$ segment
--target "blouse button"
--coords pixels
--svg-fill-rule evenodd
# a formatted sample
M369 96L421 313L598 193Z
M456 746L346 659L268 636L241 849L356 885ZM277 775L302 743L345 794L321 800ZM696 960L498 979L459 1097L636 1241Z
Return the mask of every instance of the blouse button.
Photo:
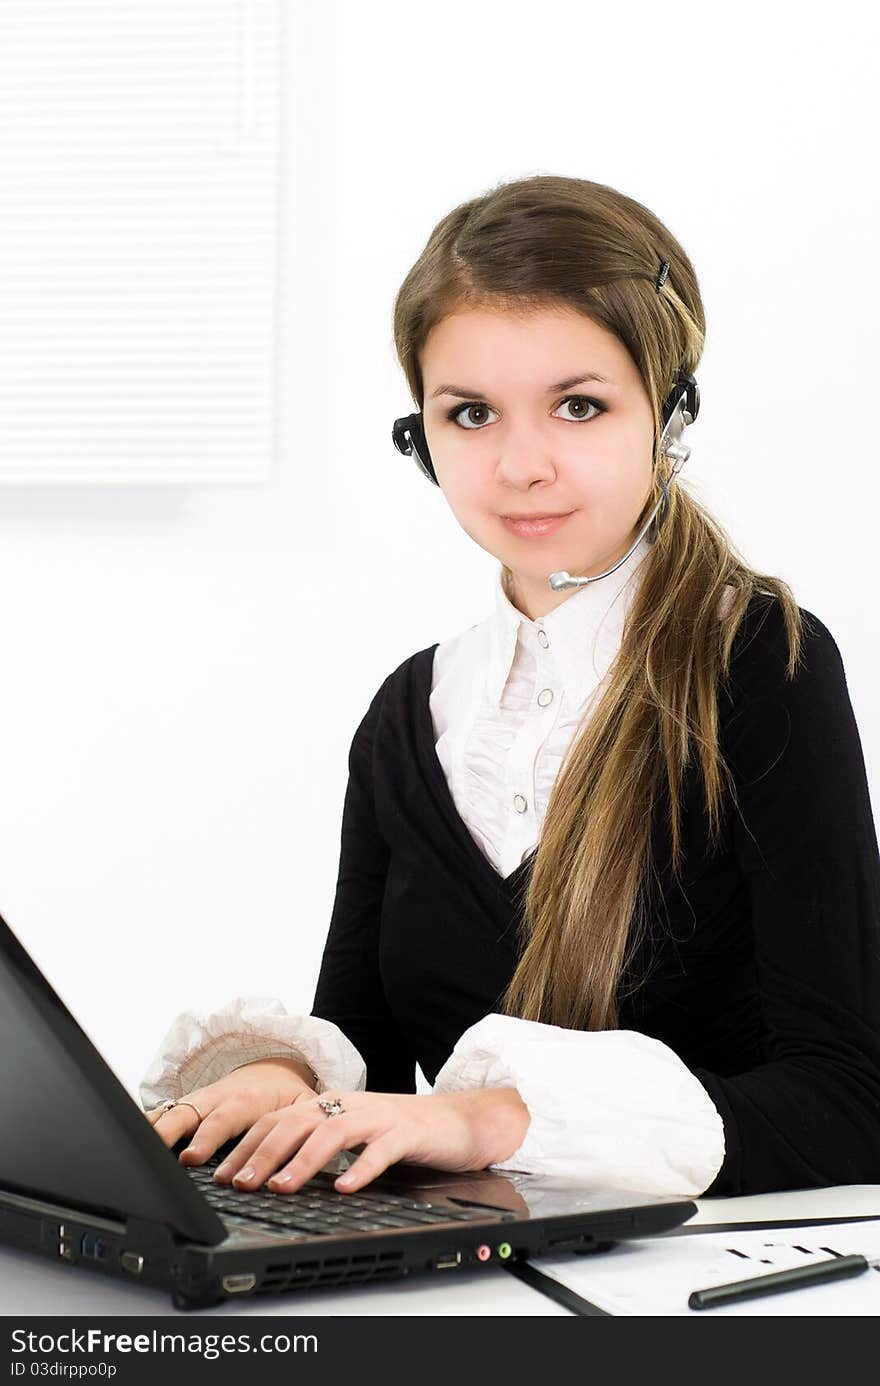
M545 688L538 694L537 701L541 707L546 707L552 702L554 694L552 689L549 688Z
M549 639L546 633L542 628L537 633L537 639L541 646L545 649L549 647Z
M517 794L514 798L513 802L517 812L522 813L526 811L527 807L527 801L524 796Z

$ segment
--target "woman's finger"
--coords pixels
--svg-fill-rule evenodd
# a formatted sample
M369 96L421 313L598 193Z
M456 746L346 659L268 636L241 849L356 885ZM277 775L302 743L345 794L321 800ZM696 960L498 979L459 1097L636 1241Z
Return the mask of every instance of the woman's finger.
M253 1166L256 1152L261 1151L261 1159L257 1162L260 1167L260 1180L276 1168L262 1148L265 1142L275 1139L275 1144L269 1148L279 1150L278 1160L284 1160L297 1146L298 1142L306 1136L323 1113L318 1109L294 1104L265 1114L256 1121L213 1173L218 1182L229 1182L244 1173L246 1167ZM279 1138L274 1137L279 1129L286 1133ZM252 1181L247 1187L258 1187L257 1181Z
M326 1117L320 1110L313 1109L296 1116L286 1113L273 1131L269 1133L251 1153L233 1179L234 1187L249 1190L257 1189L321 1129ZM352 1129L347 1123L345 1129L337 1128L335 1144L331 1140L327 1155L314 1169L321 1169L329 1159L346 1145L346 1133Z
M335 1181L336 1188L344 1192L354 1193L384 1172L392 1165L405 1158L408 1152L408 1144L403 1139L399 1130L391 1130L371 1141L356 1160Z
M219 1104L213 1111L206 1115L193 1133L190 1143L179 1155L179 1161L186 1165L194 1165L203 1163L213 1155L221 1145L242 1132L248 1125L248 1117L240 1101L228 1100Z
M163 1110L157 1109L147 1115L153 1119L150 1123L166 1145L172 1147L181 1139L195 1132L199 1124L198 1116L191 1106L180 1105Z
M388 1130L387 1115L373 1106L324 1120L315 1126L308 1138L301 1142L299 1149L292 1159L286 1159L290 1152L273 1152L275 1174L268 1179L268 1187L275 1192L293 1192L325 1166L339 1152L362 1142L367 1143L385 1134Z
M172 1108L167 1108L163 1105L147 1111L146 1110L145 1116L150 1125L155 1125L160 1119L164 1117L169 1110L175 1110Z
M296 1152L327 1120L325 1113L316 1107L310 1105L301 1108L299 1114L288 1111L272 1114L280 1118L271 1131L261 1133L261 1138L255 1146L251 1144L250 1153L240 1159L237 1172L231 1176L236 1189L255 1190ZM324 1142L327 1152L323 1159L315 1166L313 1172L321 1168L335 1154L346 1147L350 1136L354 1138L354 1130L375 1130L375 1118L360 1117L361 1126L353 1127L351 1115L347 1115L345 1119L335 1117L336 1127L329 1140Z
M353 1181L340 1185L341 1174L334 1183L342 1192L353 1192L362 1187L404 1156L407 1144L406 1138L399 1128L385 1129L377 1132L375 1122L369 1122L364 1116L349 1136L341 1141L339 1132L331 1132L320 1126L302 1146L297 1155L268 1180L269 1190L281 1193L293 1193L324 1166L336 1151L366 1141L365 1148L346 1173L353 1173Z
M319 1113L322 1119L298 1144L300 1148L273 1151L271 1167L268 1171L267 1186L271 1192L293 1193L317 1173L342 1150L354 1144L368 1141L385 1129L384 1123L379 1128L375 1112L366 1109L362 1112L344 1114L327 1121L325 1114ZM243 1187L254 1187L250 1184Z

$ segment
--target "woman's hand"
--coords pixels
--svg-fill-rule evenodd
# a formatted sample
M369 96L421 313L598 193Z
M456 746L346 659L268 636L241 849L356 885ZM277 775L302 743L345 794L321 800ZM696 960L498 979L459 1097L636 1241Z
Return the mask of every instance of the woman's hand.
M161 1106L147 1111L145 1115L167 1146L172 1147L189 1134L194 1138L179 1157L183 1164L202 1164L225 1142L247 1130L266 1113L282 1108L301 1094L314 1096L314 1089L304 1079L304 1066L293 1060L276 1058L254 1061L237 1068L214 1083L185 1094L178 1106L167 1109ZM204 1117L201 1123L193 1106L184 1105L184 1101L194 1103Z
M307 1090L296 1097L293 1104L261 1116L215 1172L215 1180L248 1190L258 1189L266 1179L271 1192L292 1193L323 1168L339 1151L364 1147L349 1169L335 1180L335 1188L349 1193L358 1190L400 1159L451 1171L479 1170L510 1157L523 1142L530 1120L528 1109L515 1088L493 1088L452 1093L409 1095L369 1092L324 1093L319 1097ZM329 1116L318 1103L338 1099L344 1111Z

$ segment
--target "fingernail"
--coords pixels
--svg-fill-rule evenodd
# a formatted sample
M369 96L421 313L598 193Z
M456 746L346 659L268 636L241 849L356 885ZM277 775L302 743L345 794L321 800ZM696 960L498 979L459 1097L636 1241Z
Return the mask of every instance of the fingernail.
M356 1175L350 1172L346 1172L345 1174L340 1175L336 1182L340 1186L345 1187L349 1187L356 1182Z
M284 1173L272 1176L270 1183L278 1185L285 1185L291 1182L293 1176L289 1173Z
M233 1177L233 1182L243 1182L250 1181L254 1176L255 1171L252 1167L248 1166Z

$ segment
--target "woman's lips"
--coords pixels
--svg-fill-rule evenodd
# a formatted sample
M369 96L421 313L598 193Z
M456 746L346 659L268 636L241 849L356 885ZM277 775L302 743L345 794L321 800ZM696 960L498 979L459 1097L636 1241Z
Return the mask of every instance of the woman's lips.
M567 514L543 519L515 520L501 516L502 521L507 529L520 537L539 537L555 533L574 511Z

